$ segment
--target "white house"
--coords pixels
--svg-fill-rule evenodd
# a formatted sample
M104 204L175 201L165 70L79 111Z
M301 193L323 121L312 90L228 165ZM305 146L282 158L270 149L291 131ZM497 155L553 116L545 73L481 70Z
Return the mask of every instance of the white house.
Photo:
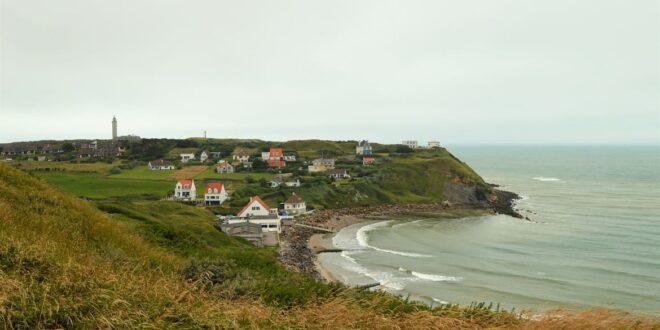
M180 155L182 164L183 163L186 163L191 160L194 160L195 158L195 157L194 153L181 153Z
M356 147L356 154L359 155L371 155L372 153L372 147L370 143L366 140L361 140Z
M347 171L346 169L331 169L326 172L326 174L329 178L340 179L346 179L350 178L350 176Z
M149 169L152 170L174 170L175 168L173 164L168 161L162 160L163 159L159 160L151 161L148 164Z
M196 201L196 189L195 185L194 180L179 180L175 187L175 191L174 198L179 200L192 201Z
M237 223L248 222L261 225L262 231L265 232L281 232L281 220L277 213L277 209L272 209L262 200L257 196L253 196L241 211L237 214L237 218L228 219L227 221L229 225Z
M284 210L290 215L301 214L307 212L305 201L298 195L294 192L284 203Z
M234 166L230 164L224 160L220 160L217 165L216 170L216 172L220 174L225 173L234 173Z
M296 160L296 156L294 155L284 155L283 158L283 160L288 161L295 162Z
M223 184L220 182L213 182L208 184L207 185L205 190L204 199L205 205L219 205L223 203L228 197L228 195Z
M261 152L261 159L265 161L269 159L270 157L270 152L266 151L268 152Z
M260 216L267 216L271 215L271 208L258 196L250 197L250 201L237 213L237 217L243 218L247 217ZM275 208L275 214L277 213Z
M244 162L249 161L250 155L251 154L247 151L243 149L239 149L235 150L232 156L232 159L235 160L242 162Z
M428 148L439 148L440 146L440 142L438 141L428 141Z
M405 140L401 142L403 143L402 144L407 146L412 149L416 149L419 148L419 145L417 140Z
M200 156L200 160L202 163L206 162L206 161L209 157L206 151L203 151Z
M323 166L327 169L334 169L335 167L335 159L330 159L320 158L312 161L312 165L315 166Z

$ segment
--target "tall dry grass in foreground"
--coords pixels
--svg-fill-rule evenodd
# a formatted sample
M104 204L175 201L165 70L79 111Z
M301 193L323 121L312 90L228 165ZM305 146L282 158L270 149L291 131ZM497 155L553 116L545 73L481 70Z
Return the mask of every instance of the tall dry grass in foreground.
M519 319L515 314L478 308L445 307L432 309L403 301L389 295L315 284L301 275L283 273L273 256L225 237L219 240L204 241L196 236L182 236L163 224L148 224L165 215L151 209L143 214L129 208L121 209L120 205L104 205L106 209L135 215L111 217L87 203L57 190L38 180L0 163L0 329L98 328L211 328L314 329L660 329L659 321L618 312L598 310L575 314L549 313L536 320ZM239 273L229 276L221 261L212 258L219 251L224 251L223 258L245 257L254 259ZM263 274L283 277L282 292L263 285ZM312 288L302 300L286 281ZM190 263L193 255L209 257L209 264ZM157 233L172 237L172 242L163 240ZM208 244L221 242L224 246L214 248ZM214 230L203 235L223 235ZM183 209L192 216L194 212Z

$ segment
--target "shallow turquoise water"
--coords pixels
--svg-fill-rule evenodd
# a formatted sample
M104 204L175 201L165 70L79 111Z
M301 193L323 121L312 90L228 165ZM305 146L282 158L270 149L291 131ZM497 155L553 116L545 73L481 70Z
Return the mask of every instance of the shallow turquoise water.
M660 147L456 147L450 149L455 155L470 165L489 182L498 184L523 196L518 206L531 222L500 215L496 216L450 220L427 219L415 221L395 220L355 225L345 228L335 238L335 244L345 249L345 253L323 256L322 262L339 277L350 283L379 282L390 291L405 295L410 294L435 302L468 303L475 301L498 302L507 308L543 310L552 307L579 308L601 306L660 314Z

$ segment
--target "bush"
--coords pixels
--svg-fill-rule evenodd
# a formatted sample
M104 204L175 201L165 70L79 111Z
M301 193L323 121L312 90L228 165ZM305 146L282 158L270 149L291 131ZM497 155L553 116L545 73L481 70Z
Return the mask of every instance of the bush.
M117 167L113 167L110 171L110 174L120 174L122 172L121 168Z
M206 285L213 285L222 283L228 280L234 279L237 275L235 262L226 259L213 261L205 260L200 261L193 259L181 272L182 276L187 280L195 282L200 282Z

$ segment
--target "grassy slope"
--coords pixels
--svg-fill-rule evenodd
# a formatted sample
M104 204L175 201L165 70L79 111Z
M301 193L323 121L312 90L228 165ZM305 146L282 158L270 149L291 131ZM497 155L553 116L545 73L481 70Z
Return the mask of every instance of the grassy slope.
M108 213L99 212L93 205L56 190L44 182L0 163L0 325L5 328L60 328L133 327L156 328L172 327L191 328L205 327L300 328L475 328L488 327L561 328L580 323L583 327L606 328L618 321L619 328L629 328L635 321L629 315L608 313L591 316L586 324L584 317L547 319L544 323L517 320L510 313L494 313L481 308L429 308L405 302L383 294L327 287L300 274L288 273L278 265L273 251L255 248L239 240L227 237L212 228L208 211L175 203L141 201L132 203L100 202L95 206ZM637 329L651 329L651 321L646 319Z

